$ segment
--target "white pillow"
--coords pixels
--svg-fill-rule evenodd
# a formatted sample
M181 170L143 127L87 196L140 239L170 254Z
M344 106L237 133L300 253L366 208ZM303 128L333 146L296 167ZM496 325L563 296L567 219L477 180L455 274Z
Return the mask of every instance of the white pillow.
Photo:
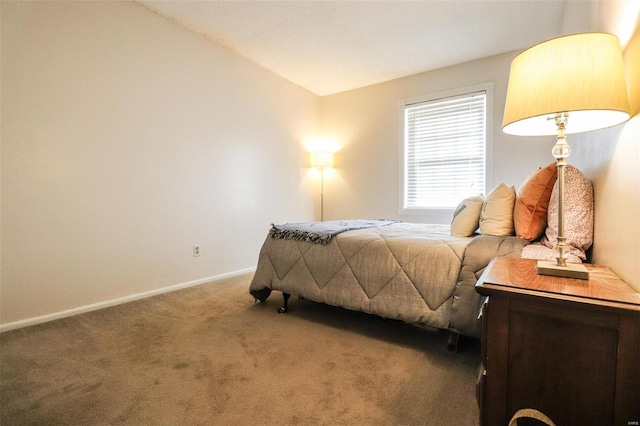
M510 187L503 183L501 183L487 195L483 204L480 216L479 225L482 234L490 235L503 236L514 235L514 229L513 214L516 197L515 187Z
M451 235L456 236L467 237L472 235L478 229L479 225L480 214L484 200L483 194L466 198L459 204L454 213L451 224Z

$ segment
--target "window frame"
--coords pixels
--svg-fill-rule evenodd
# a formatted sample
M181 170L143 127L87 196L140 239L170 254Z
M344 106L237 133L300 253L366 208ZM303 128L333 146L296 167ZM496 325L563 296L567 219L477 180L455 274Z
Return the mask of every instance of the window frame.
M399 139L400 151L399 160L400 164L399 183L399 201L398 212L399 216L424 216L429 223L449 223L456 206L439 208L405 207L406 170L405 169L406 161L405 111L406 107L419 103L480 92L484 91L486 96L485 139L485 186L482 193L487 194L488 188L493 188L493 131L494 83L490 82L420 96L401 100L399 104Z

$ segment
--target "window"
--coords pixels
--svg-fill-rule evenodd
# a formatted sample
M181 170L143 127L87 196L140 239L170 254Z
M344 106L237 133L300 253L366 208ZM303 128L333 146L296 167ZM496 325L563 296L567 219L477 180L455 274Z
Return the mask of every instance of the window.
M431 210L446 209L453 209L466 197L485 192L485 187L488 182L487 173L487 156L489 145L490 114L492 99L492 85L488 84L458 91L410 100L402 102L403 117L402 166L401 214L424 214Z

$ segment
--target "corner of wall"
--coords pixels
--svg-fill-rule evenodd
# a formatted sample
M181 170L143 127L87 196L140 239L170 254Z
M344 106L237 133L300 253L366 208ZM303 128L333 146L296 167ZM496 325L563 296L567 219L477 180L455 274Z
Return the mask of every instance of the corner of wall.
M631 120L614 128L593 132L576 137L577 164L593 182L595 195L595 222L593 256L593 261L608 267L640 293L640 224L636 213L640 210L640 125L640 30L638 28L624 51L625 68L631 105Z

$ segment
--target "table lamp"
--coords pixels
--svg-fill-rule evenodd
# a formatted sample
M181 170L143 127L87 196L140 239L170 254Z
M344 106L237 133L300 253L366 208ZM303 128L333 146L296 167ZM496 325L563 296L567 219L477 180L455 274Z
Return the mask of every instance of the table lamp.
M557 135L557 142L551 153L557 159L558 179L558 234L554 252L557 261L538 261L538 274L588 279L588 272L584 265L566 265L569 252L564 233L564 170L571 151L564 134L584 132L613 126L628 120L630 109L626 85L623 60L620 42L615 35L603 33L580 33L552 39L534 46L520 53L512 62L510 72L503 122L503 131L508 134L530 136Z

